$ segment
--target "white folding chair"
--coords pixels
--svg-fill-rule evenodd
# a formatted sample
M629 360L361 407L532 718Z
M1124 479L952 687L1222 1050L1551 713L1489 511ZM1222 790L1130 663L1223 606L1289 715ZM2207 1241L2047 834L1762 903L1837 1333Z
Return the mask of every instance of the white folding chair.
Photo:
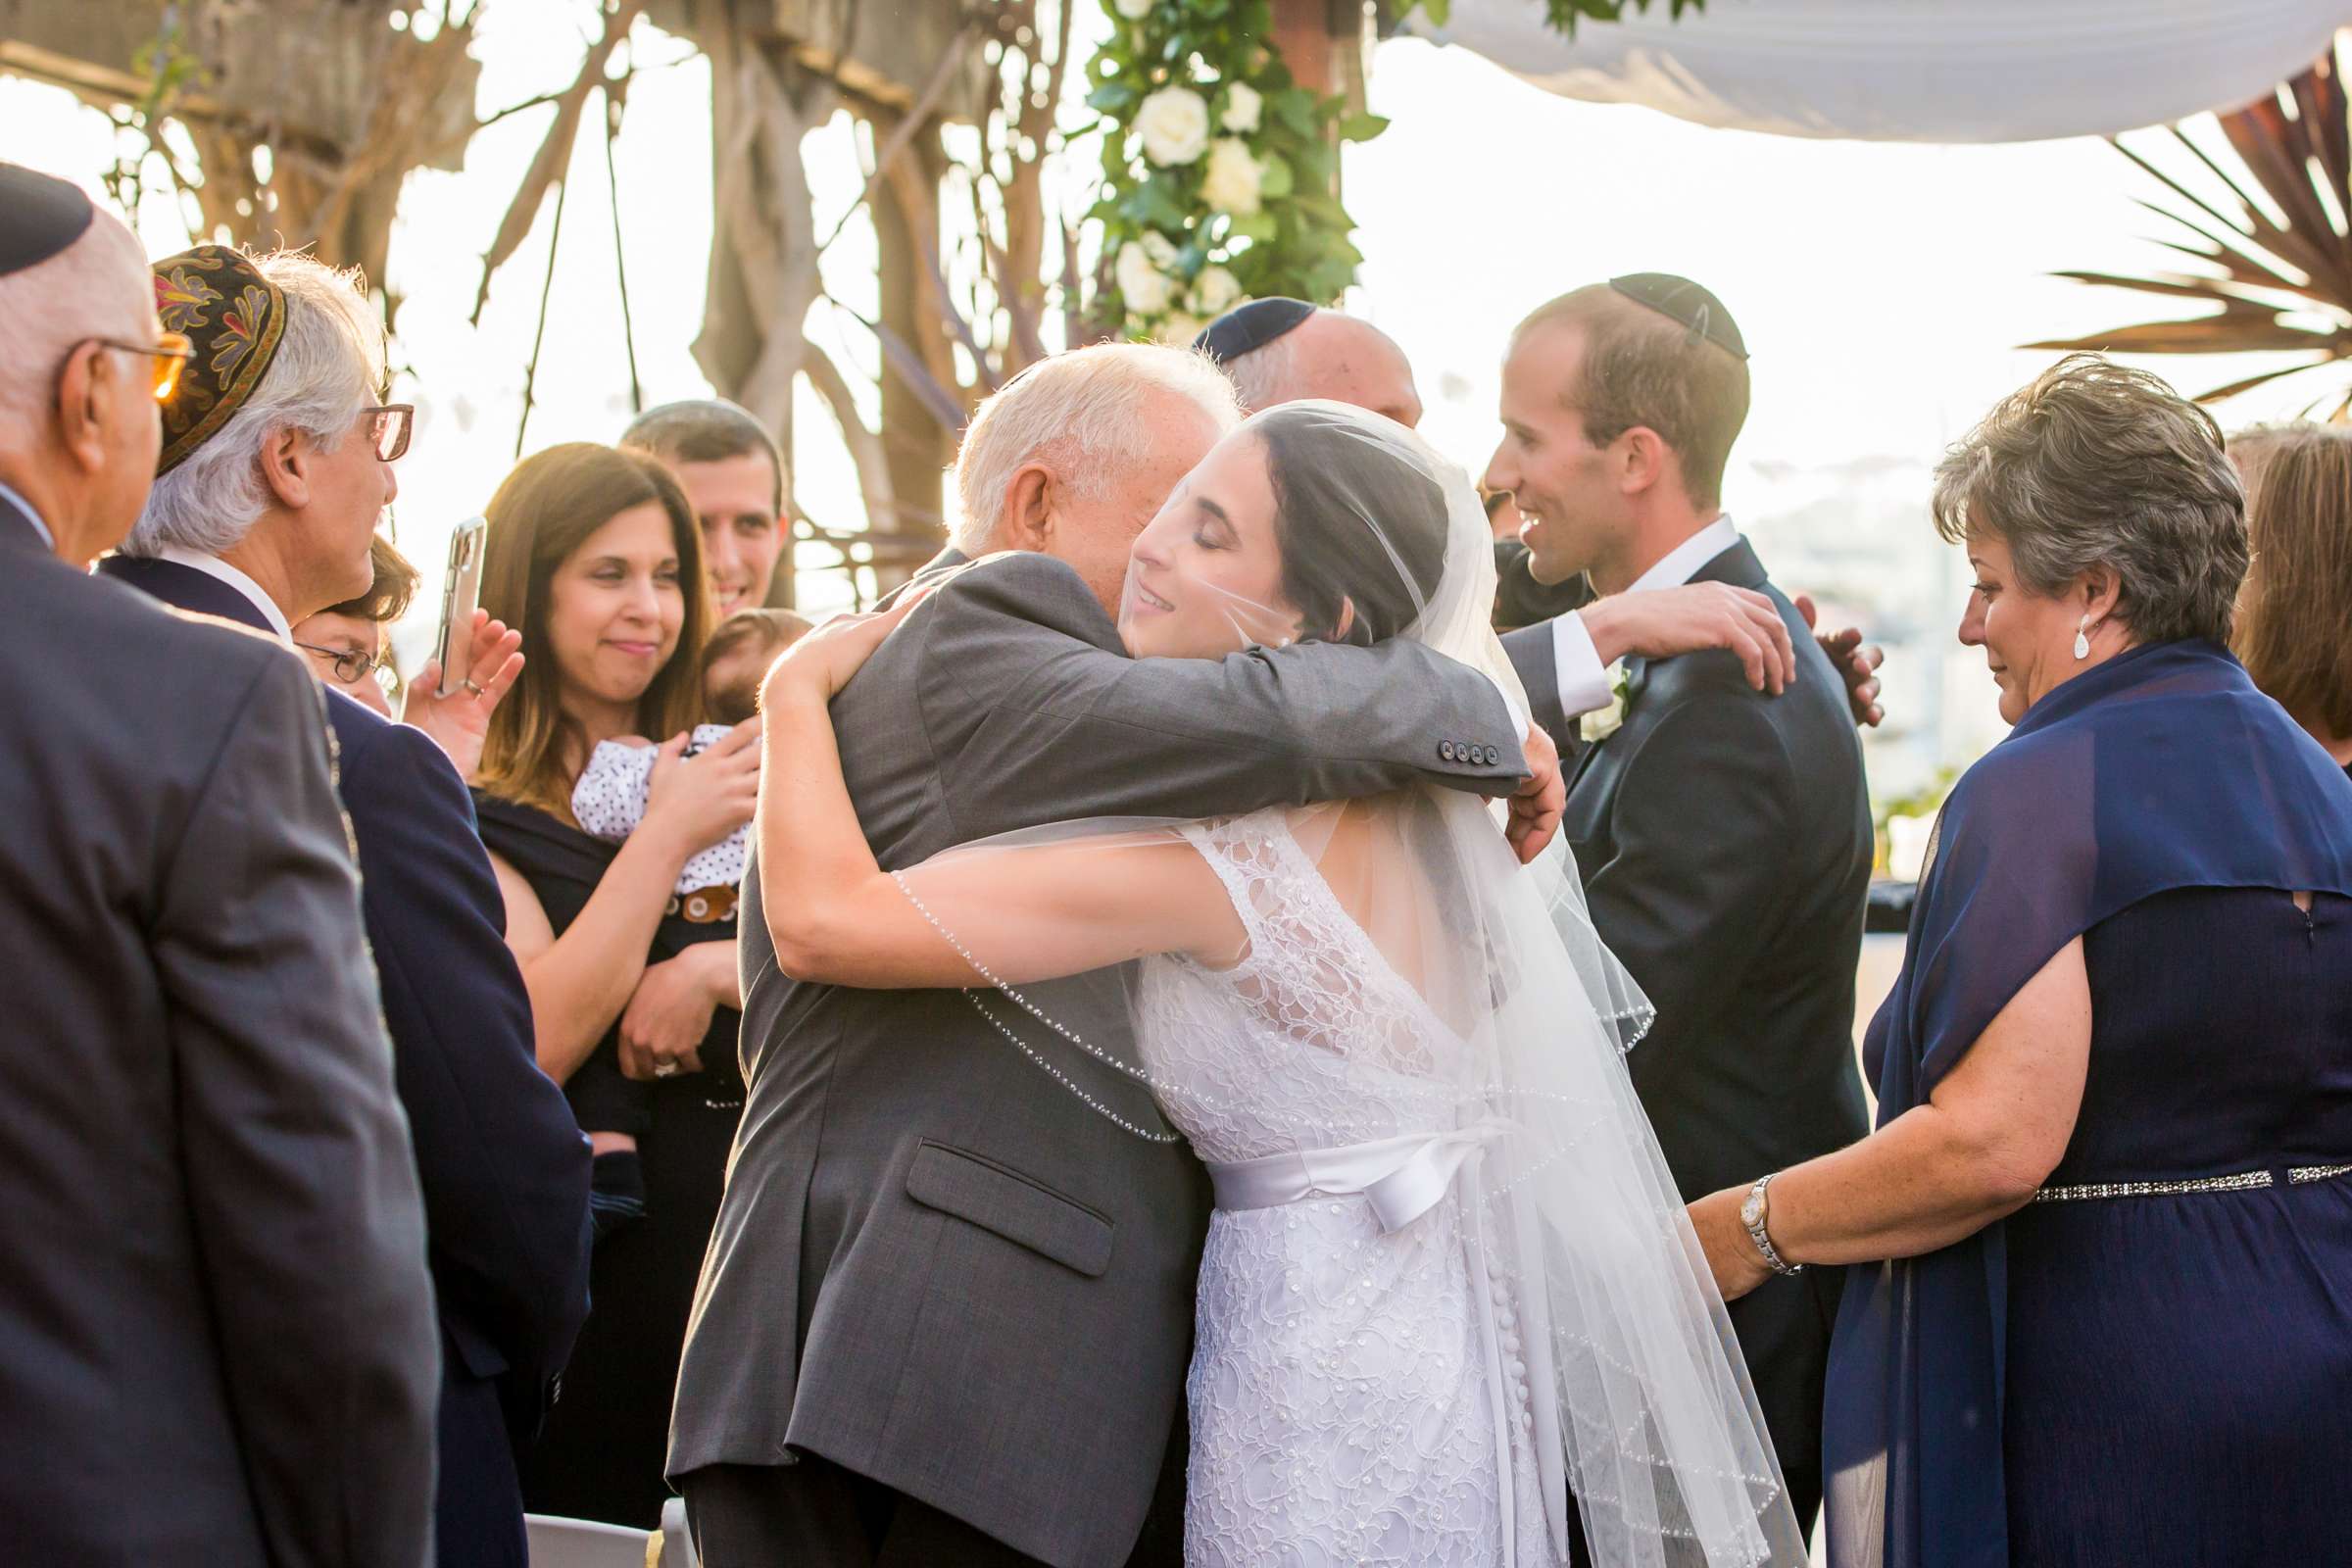
M683 1498L673 1496L665 1502L662 1517L662 1545L658 1568L702 1568L692 1542Z
M530 1568L646 1568L655 1558L652 1546L658 1536L647 1531L589 1521L533 1514L525 1514Z

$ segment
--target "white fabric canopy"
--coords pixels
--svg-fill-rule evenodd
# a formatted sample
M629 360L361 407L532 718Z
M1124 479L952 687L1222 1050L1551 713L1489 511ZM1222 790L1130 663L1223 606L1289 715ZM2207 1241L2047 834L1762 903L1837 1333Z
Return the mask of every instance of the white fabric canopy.
M1641 104L1701 124L1806 137L1942 142L2015 141L2116 132L2251 102L2324 54L2338 24L2352 21L2348 0L1715 0L1672 23L1667 0L1620 24L1580 23L1573 41L1547 26L1541 0L1453 0L1447 26L1436 29L1417 12L1406 30L1474 50L1540 87L1580 100Z

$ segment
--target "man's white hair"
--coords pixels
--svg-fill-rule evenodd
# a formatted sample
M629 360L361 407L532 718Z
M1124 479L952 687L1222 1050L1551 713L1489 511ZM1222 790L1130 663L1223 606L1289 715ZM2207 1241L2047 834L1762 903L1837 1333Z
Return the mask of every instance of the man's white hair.
M1171 393L1193 402L1223 431L1241 417L1232 384L1206 357L1192 351L1147 344L1102 344L1059 354L1037 363L981 404L961 442L955 470L958 505L952 542L968 556L989 551L1002 520L1005 491L1015 471L1031 462L1045 461L1065 483L1093 499L1107 493L1112 469L1151 454L1150 401L1153 393Z
M1225 362L1223 369L1239 395L1244 412L1251 414L1300 398L1298 358L1299 334L1296 326L1274 340Z
M0 417L23 434L43 440L56 412L53 406L60 368L77 345L95 337L141 343L150 339L153 306L152 280L144 251L130 230L102 208L71 246L35 265L0 277L0 342L9 346L0 360Z
M276 433L289 429L305 432L320 450L332 452L350 432L360 413L376 401L386 373L384 330L356 270L338 270L301 253L280 252L254 258L257 269L278 287L285 300L285 325L272 362L245 405L172 469L156 480L139 520L121 549L129 556L153 556L168 546L217 556L236 546L265 512L271 498L259 457Z

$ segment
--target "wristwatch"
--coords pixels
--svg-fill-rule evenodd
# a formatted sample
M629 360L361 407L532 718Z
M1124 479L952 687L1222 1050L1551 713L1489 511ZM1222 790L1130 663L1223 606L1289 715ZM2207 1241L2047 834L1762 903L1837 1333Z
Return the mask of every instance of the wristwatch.
M1779 1254L1768 1234L1768 1188L1779 1172L1765 1174L1756 1181L1740 1207L1739 1217L1767 1265L1776 1273L1783 1276L1794 1276L1802 1271L1804 1264L1789 1264Z

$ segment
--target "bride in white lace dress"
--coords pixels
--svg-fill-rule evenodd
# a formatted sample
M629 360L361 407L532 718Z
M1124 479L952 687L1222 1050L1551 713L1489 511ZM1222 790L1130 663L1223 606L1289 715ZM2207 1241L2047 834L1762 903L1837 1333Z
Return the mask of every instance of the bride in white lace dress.
M1088 1099L1086 1074L1116 1069L1144 1079L1209 1170L1216 1200L1199 1279L1185 1551L1188 1564L1560 1565L1578 1522L1602 1565L1801 1563L1805 1556L1721 1307L1618 1056L1646 1016L1642 999L1586 924L1576 880L1557 851L1522 870L1479 801L1439 789L1203 822L1075 824L965 848L895 874L874 864L842 783L825 702L903 619L920 634L918 606L832 624L801 642L768 676L759 868L780 963L808 955L861 986L957 986L1064 1090ZM1226 438L1182 484L1135 545L1120 631L1137 657L1227 657L1307 636L1363 641L1410 635L1492 672L1523 713L1525 704L1486 624L1494 585L1485 518L1466 478L1391 420L1313 402L1268 410ZM1026 999L1022 985L1135 960L1133 1050L1079 1038Z

